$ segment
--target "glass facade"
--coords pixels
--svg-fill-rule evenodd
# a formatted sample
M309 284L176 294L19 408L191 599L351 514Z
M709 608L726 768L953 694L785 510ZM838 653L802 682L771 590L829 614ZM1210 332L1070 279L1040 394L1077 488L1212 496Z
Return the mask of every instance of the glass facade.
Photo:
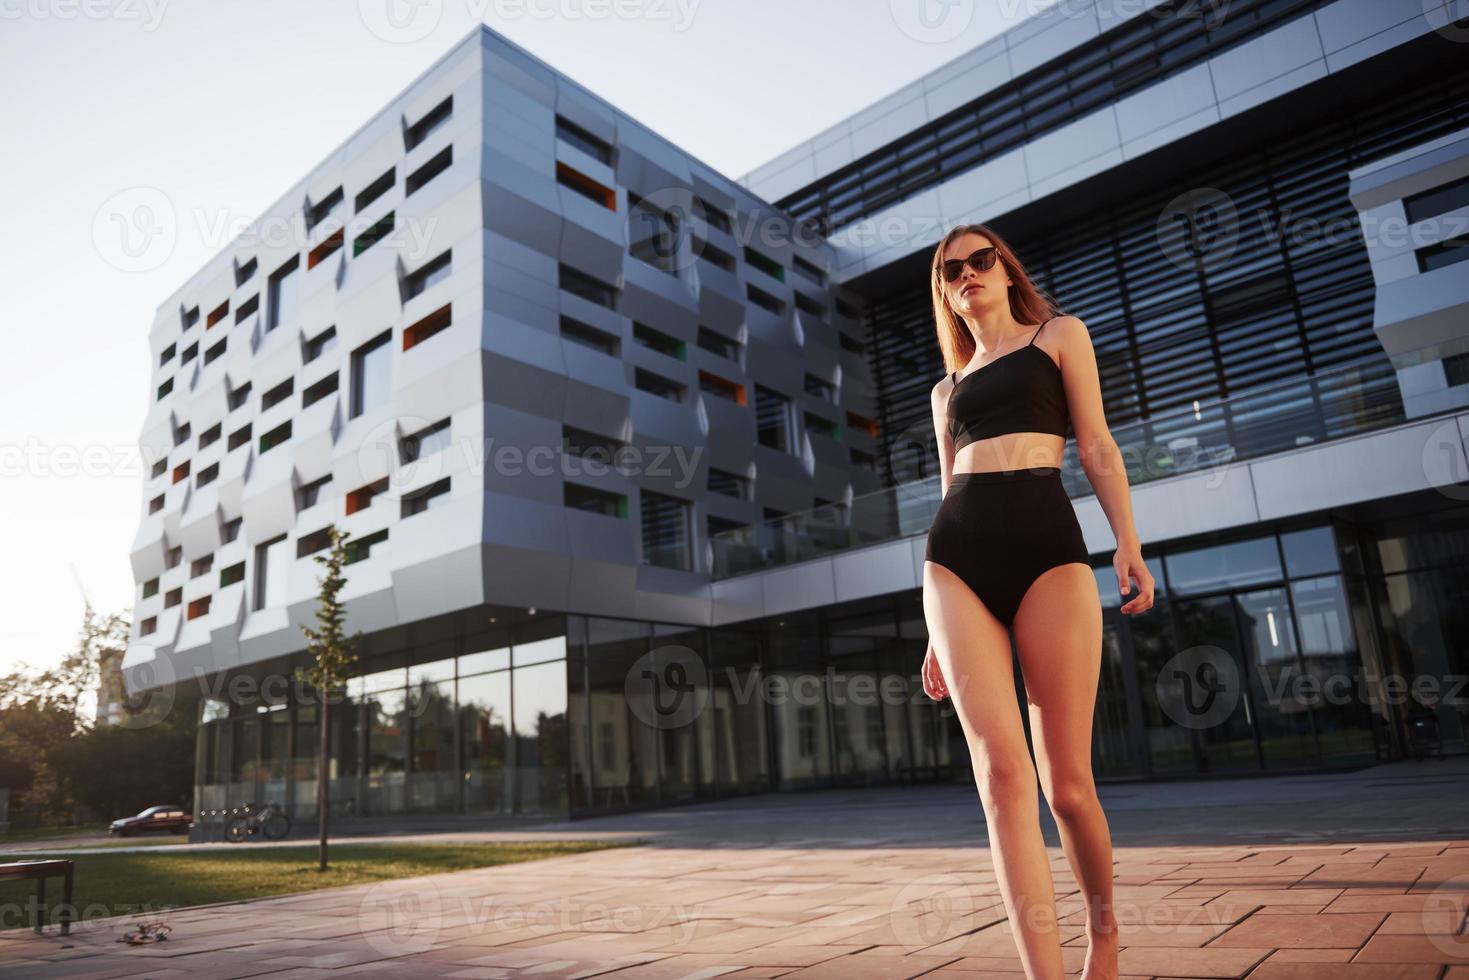
M332 812L344 816L460 814L479 819L575 817L749 793L970 778L968 752L952 706L924 696L918 674L927 639L919 592L912 591L713 629L600 617L540 615L511 627L475 632L479 610L369 637L362 671L328 710ZM1094 566L1105 611L1092 766L1101 779L1348 768L1415 754L1427 730L1448 753L1469 751L1469 617L1469 505L1444 510L1441 494L1396 499L1391 513L1356 512L1144 550L1157 584L1153 611L1125 617L1109 559ZM195 812L200 814L250 801L278 800L299 819L314 818L319 707L270 685L294 665L285 659L227 679L201 710ZM1025 696L1017 659L1015 698Z

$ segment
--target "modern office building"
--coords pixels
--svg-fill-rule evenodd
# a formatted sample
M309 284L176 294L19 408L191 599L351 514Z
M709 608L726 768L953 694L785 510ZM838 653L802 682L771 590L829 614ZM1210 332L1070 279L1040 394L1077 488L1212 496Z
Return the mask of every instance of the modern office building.
M1469 26L1417 1L1236 0L1215 19L1194 6L1058 4L736 181L723 177L487 28L472 32L161 306L150 336L155 388L140 442L151 467L133 559L138 588L128 679L199 717L196 806L201 814L249 800L281 800L303 818L315 810L317 709L285 680L303 663L329 525L352 532L345 595L360 660L344 700L330 710L332 806L343 814L583 815L733 794L966 776L967 754L953 709L923 696L916 673L927 644L920 595L924 537L940 496L929 392L944 373L930 317L926 261L953 223L984 220L1007 234L1039 285L1090 328L1111 430L1129 459L1137 524L1158 586L1156 608L1138 618L1119 614L1109 526L1069 445L1064 472L1090 547L1106 612L1093 764L1100 779L1348 767L1412 753L1433 732L1440 751L1465 752L1469 560L1469 277L1462 219L1469 214Z

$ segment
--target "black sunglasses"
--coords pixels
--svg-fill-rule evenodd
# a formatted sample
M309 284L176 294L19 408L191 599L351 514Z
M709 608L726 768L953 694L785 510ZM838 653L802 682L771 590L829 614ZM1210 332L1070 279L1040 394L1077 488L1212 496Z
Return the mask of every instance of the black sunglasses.
M977 272L985 272L993 267L998 256L996 246L988 246L977 250L962 260L947 260L941 263L941 270L945 282L954 282L962 273L963 267L967 264Z

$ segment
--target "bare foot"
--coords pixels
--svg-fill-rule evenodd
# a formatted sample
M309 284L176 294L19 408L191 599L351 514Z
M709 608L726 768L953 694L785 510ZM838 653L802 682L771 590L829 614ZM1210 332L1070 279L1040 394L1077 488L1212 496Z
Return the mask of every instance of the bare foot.
M1117 925L1113 922L1108 928L1097 928L1087 926L1088 950L1080 980L1118 980L1118 958L1119 942Z

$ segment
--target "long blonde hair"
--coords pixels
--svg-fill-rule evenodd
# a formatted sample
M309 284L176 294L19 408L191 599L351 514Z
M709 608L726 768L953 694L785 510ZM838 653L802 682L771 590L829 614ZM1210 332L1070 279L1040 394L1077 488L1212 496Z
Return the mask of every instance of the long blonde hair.
M976 350L975 341L963 319L950 305L945 294L940 265L951 242L971 232L985 236L997 250L997 256L1011 279L1008 294L1012 316L1020 323L1041 323L1061 314L1058 305L1034 283L1009 245L988 224L958 224L948 232L938 244L933 255L931 274L932 301L937 335L947 373L960 370L969 362Z

